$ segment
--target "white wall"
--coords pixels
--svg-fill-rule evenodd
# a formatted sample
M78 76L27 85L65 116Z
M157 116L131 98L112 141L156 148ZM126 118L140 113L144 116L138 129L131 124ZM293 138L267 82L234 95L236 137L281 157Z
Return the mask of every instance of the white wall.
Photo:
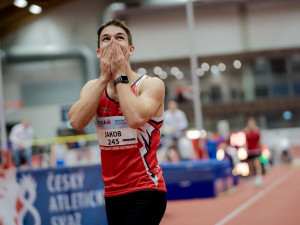
M250 5L249 10L248 24L249 36L249 49L252 50L271 49L299 47L300 45L300 2L286 3L282 1L279 3L265 4L256 4Z
M189 57L189 39L188 34L185 8L182 5L182 8L173 10L167 9L156 12L149 12L143 13L142 9L139 13L133 14L128 16L128 22L131 29L136 48L136 52L133 58L134 61L142 61L162 59ZM214 9L210 8L205 10L195 10L195 15L196 51L199 56L206 55L236 52L241 51L242 47L237 8L235 7L226 7L224 8L218 8Z
M283 2L252 3L247 6L247 11L245 23L241 22L240 14L237 6L231 6L210 8L204 7L195 7L196 45L196 51L199 56L214 55L256 50L274 49L300 47L300 2ZM127 14L129 25L132 30L136 52L132 59L135 61L150 61L154 60L187 57L189 53L188 48L188 41L185 10L182 5L182 9L177 9L172 11L168 9L157 11L140 10L131 15ZM246 45L244 45L243 33L245 29L246 36Z
M143 13L143 11L135 13L128 15L128 25L130 26L133 38L133 43L136 48L135 53L132 58L132 61L141 61L165 59L172 58L176 58L188 55L188 42L186 32L187 32L185 15L183 10L178 10L173 11L165 11L151 12Z

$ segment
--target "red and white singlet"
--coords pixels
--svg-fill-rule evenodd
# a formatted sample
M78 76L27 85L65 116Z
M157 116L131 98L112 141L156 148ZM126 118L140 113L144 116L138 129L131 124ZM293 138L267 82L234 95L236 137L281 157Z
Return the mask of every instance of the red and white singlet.
M116 196L140 190L150 189L166 191L165 183L162 174L162 170L159 166L156 153L159 146L161 130L163 123L163 116L159 118L152 117L149 121L138 129L131 128L127 123L122 113L119 103L109 98L105 90L99 102L95 124L97 129L99 144L101 151L102 173L102 178L105 185L105 190L104 197ZM143 80L149 77L144 75L139 78L131 87L134 94L137 95L139 86Z
M247 128L244 130L246 137L248 151L248 155L254 155L261 154L260 143L260 130L259 128L251 129Z

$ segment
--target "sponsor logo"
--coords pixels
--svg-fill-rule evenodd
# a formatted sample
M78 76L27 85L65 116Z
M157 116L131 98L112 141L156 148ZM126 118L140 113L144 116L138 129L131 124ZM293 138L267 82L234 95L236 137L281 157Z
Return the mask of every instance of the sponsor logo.
M127 124L126 120L124 119L117 119L119 120L115 120L115 125L122 125Z
M102 126L111 124L111 122L108 118L107 120L97 120L97 125L101 127Z
M106 107L102 107L101 110L104 111L110 111L110 108Z
M23 175L20 179L18 184L16 177L16 169L9 169L4 172L0 177L0 223L5 224L18 225L23 224L24 219L27 214L31 214L35 225L41 225L41 218L37 210L33 205L35 201L36 197L36 190L37 186L36 182L31 175Z

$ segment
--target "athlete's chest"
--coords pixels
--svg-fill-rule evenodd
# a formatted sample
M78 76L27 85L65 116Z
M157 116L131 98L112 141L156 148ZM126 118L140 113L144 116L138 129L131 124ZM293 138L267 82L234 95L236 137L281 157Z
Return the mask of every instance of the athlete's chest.
M105 101L100 101L97 111L97 115L100 117L106 117L117 116L121 116L123 115L122 112L120 105L120 104L111 101L103 100Z

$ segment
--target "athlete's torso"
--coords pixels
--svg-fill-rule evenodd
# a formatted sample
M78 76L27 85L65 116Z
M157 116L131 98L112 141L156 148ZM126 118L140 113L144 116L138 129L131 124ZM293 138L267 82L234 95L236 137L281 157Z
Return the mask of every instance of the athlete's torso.
M260 130L258 129L245 129L246 138L248 150L250 154L256 152L260 152L260 148L259 144L260 140Z
M106 90L101 97L97 111L96 124L101 153L102 171L102 178L105 185L105 197L116 196L140 190L151 189L166 191L165 183L162 176L162 171L158 164L156 153L159 145L161 129L163 122L163 117L159 118L152 117L148 122L138 129L134 129L129 127L122 113L119 103L109 98ZM137 95L139 86L147 76L141 76L132 86L132 92Z

